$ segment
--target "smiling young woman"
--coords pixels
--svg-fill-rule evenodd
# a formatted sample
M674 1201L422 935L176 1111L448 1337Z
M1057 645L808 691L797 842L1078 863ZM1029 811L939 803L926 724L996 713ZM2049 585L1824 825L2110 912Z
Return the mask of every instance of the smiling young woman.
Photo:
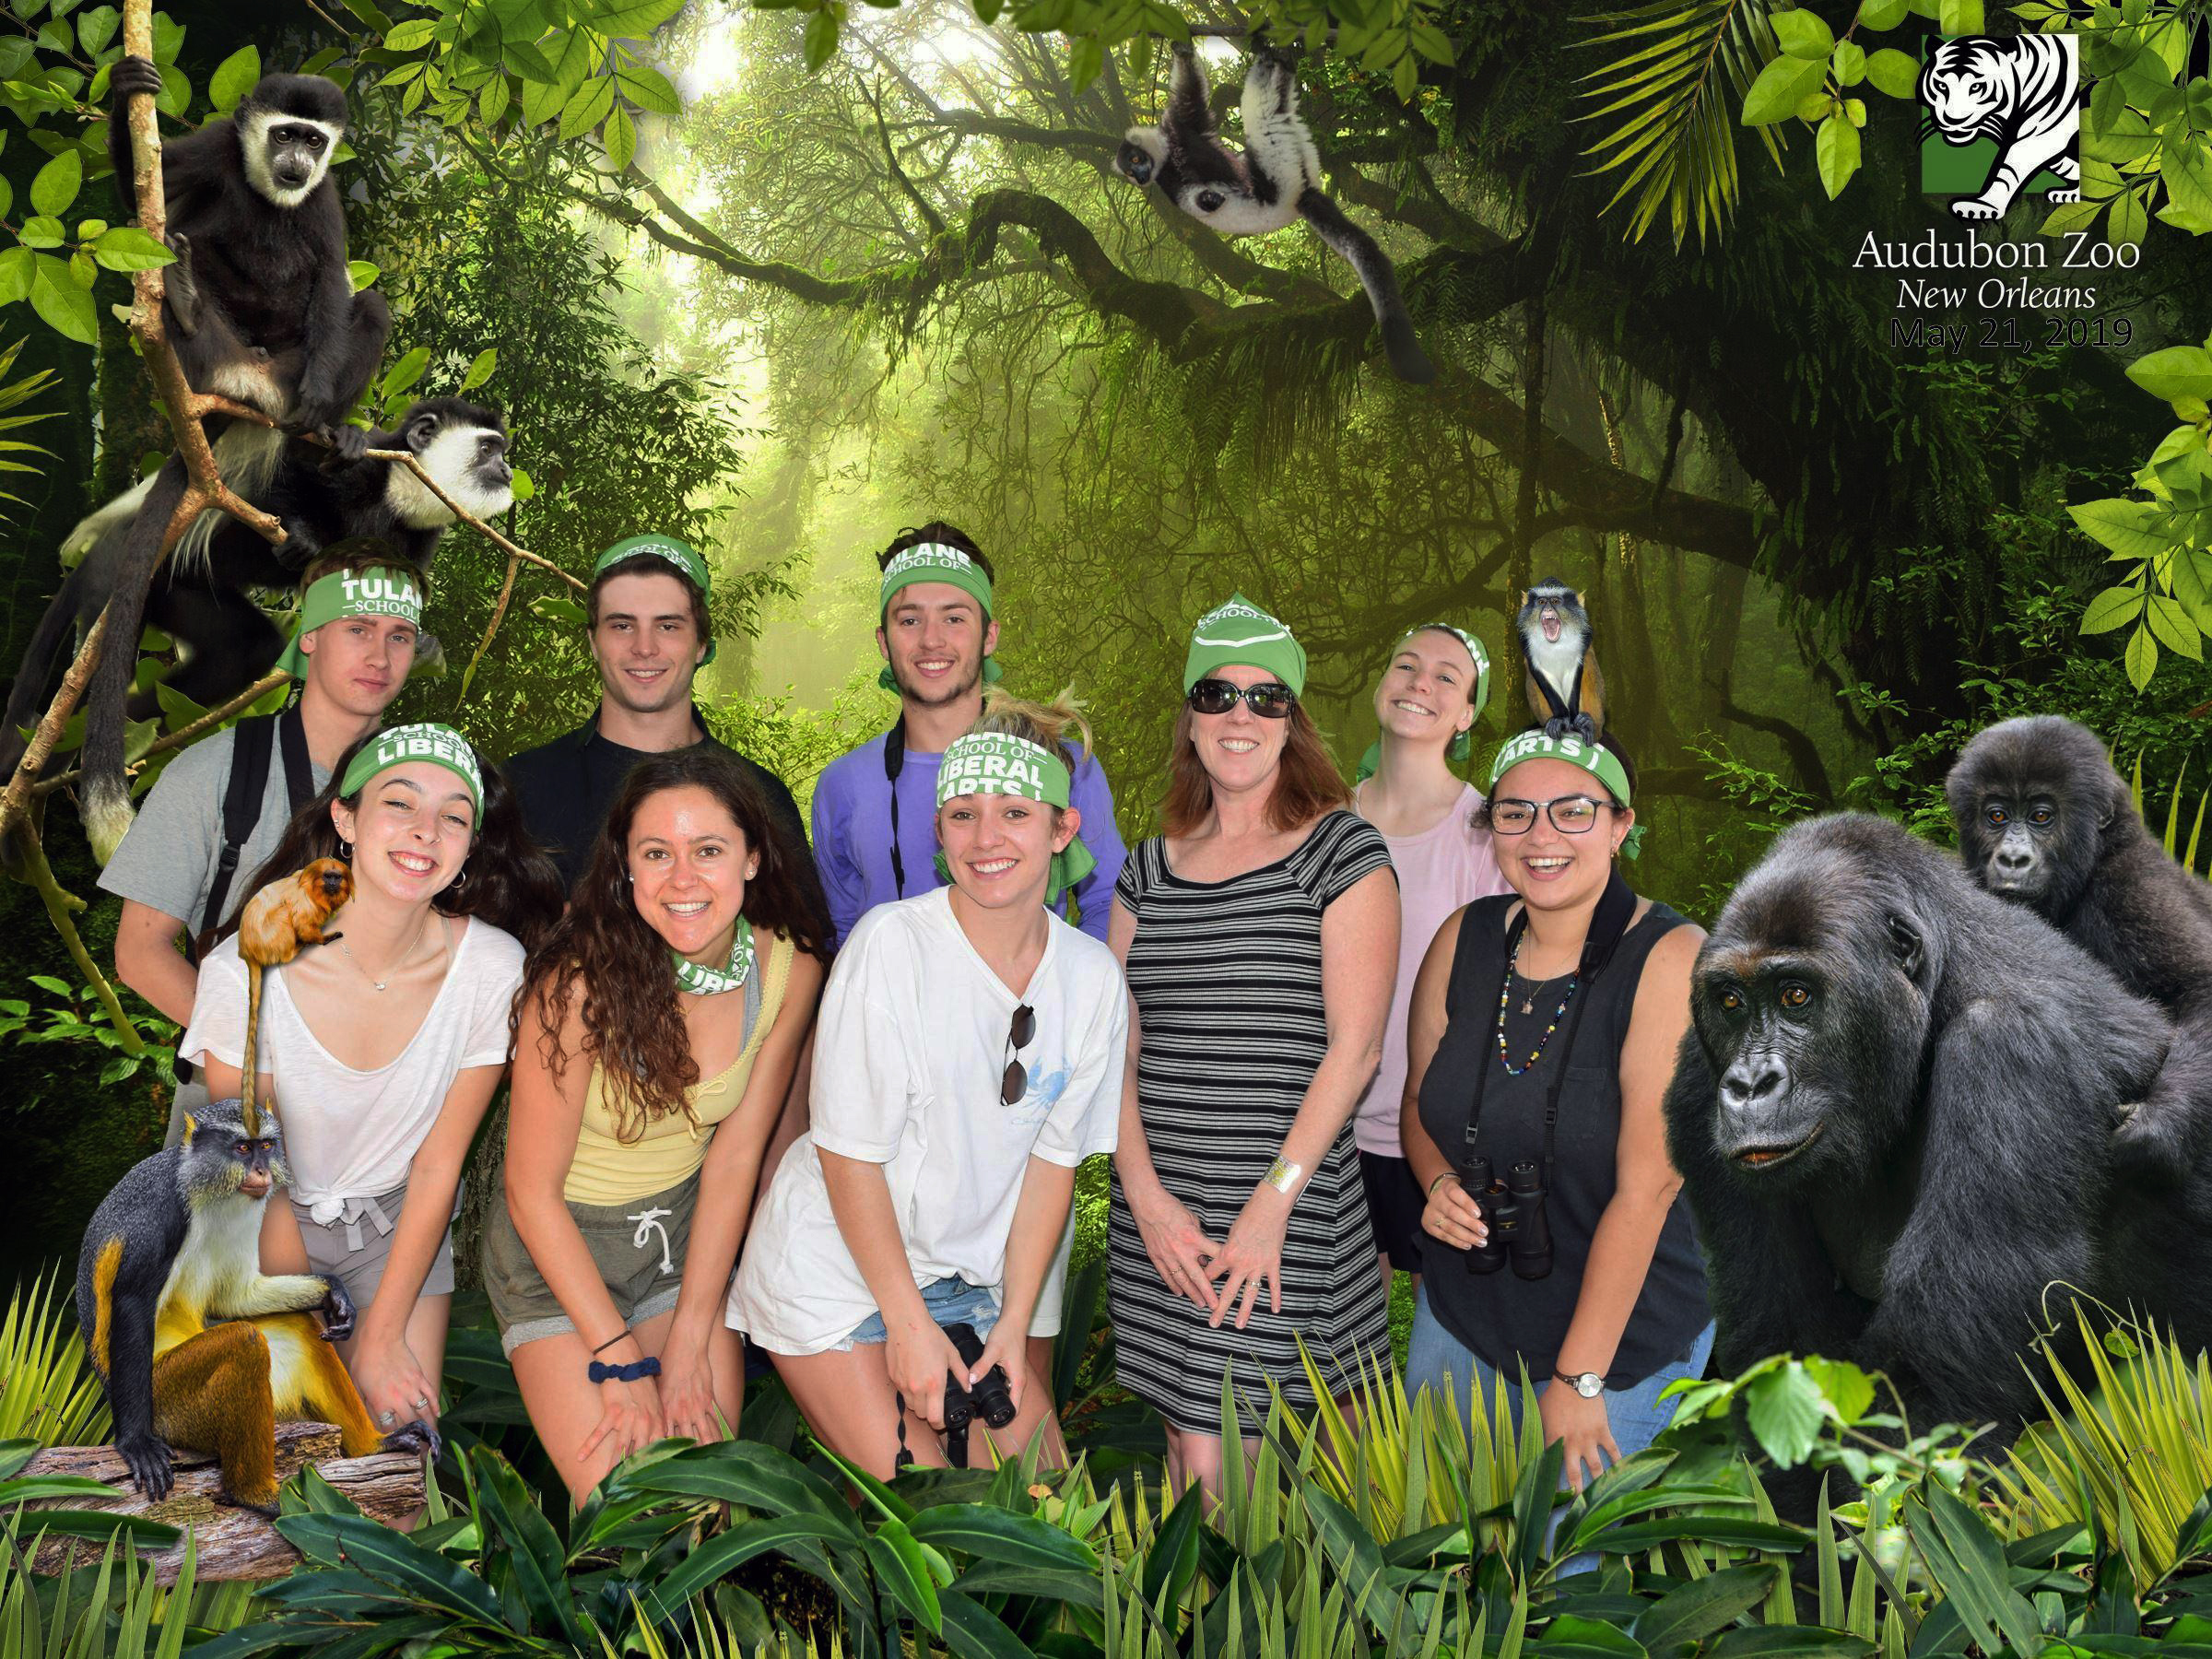
M820 993L827 952L797 867L762 793L731 758L701 746L648 758L631 771L613 804L566 916L533 957L516 1010L516 1057L504 1176L507 1202L488 1218L484 1246L484 1282L533 1425L578 1504L623 1456L668 1434L711 1441L736 1424L742 1402L743 1355L721 1316L762 1160Z
M507 783L451 728L425 724L371 734L341 757L332 782L294 818L273 855L241 888L249 895L323 857L345 857L353 871L353 897L324 924L326 944L265 975L257 1070L282 1126L292 1180L289 1203L269 1207L261 1245L265 1271L328 1273L342 1279L362 1312L342 1353L380 1429L419 1418L434 1423L453 1277L451 1229L468 1147L509 1059L508 1008L522 975L525 944L559 899L552 864L529 841ZM241 1092L247 976L233 935L206 956L180 1054L203 1067L215 1099Z

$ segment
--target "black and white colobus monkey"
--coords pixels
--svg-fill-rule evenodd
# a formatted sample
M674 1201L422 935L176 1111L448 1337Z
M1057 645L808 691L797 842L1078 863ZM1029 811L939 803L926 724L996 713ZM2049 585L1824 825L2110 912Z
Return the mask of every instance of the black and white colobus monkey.
M1217 136L1205 75L1190 44L1175 45L1169 101L1159 126L1129 128L1115 158L1115 170L1140 186L1156 183L1169 201L1223 236L1269 234L1303 217L1330 247L1354 267L1371 301L1393 371L1407 382L1429 383L1437 371L1418 345L1391 264L1372 238L1347 218L1322 190L1319 155L1298 112L1295 54L1276 49L1256 50L1245 79L1241 106L1245 147L1241 157L1227 151Z
M318 553L341 539L370 537L389 542L396 557L428 571L453 513L403 465L367 457L324 470L330 452L293 439L279 449L256 452L253 465L232 487L281 521L288 539L278 547L218 510L201 513L151 583L144 616L180 644L185 656L166 683L202 707L216 707L265 674L282 650L283 637L248 590L292 590ZM77 627L88 625L117 585L117 573L155 480L148 479L82 520L64 545L65 561L82 556L43 616L10 690L0 752L13 761L25 747L18 729L34 720L50 688L58 655ZM394 430L363 434L371 449L412 451L442 489L473 514L488 519L505 511L513 500L506 429L497 412L456 397L438 397L413 403ZM159 712L159 699L151 691L129 696L124 706L127 720L149 719Z
M359 458L368 434L343 423L375 370L391 326L388 307L374 291L355 294L348 273L344 208L327 170L347 122L343 90L321 76L267 75L229 116L162 145L166 235L179 260L165 275L167 335L192 388L256 406L283 427L324 433L347 460ZM188 483L182 458L172 456L145 493L111 576L109 639L88 694L81 811L96 856L105 862L129 826L131 815L124 772L127 700L149 587L164 531ZM148 59L125 56L112 67L109 138L119 194L133 218L139 211L126 116L131 97L159 91L159 72ZM218 465L227 480L264 467L286 441L278 432L234 422L215 435Z

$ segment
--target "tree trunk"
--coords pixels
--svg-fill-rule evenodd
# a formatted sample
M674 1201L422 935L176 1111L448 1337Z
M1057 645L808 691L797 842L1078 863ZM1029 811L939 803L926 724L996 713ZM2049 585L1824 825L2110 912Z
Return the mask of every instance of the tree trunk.
M149 1505L112 1447L55 1447L39 1453L20 1473L25 1477L58 1475L95 1478L115 1489L112 1501L71 1498L32 1503L18 1529L18 1536L36 1534L35 1511L43 1508L109 1511L155 1519L184 1528L196 1545L196 1581L265 1580L286 1576L302 1559L262 1514L219 1502L220 1476L211 1454L179 1450L175 1456L175 1485L164 1501ZM325 1422L280 1423L276 1430L277 1475L286 1480L305 1464L371 1518L394 1525L421 1510L427 1497L422 1458L393 1451L350 1459L339 1457L339 1431ZM41 1542L33 1559L34 1571L57 1574L73 1549L77 1566L96 1565L105 1545L66 1537ZM172 1548L149 1554L159 1583L173 1584L182 1565L186 1542L182 1538Z

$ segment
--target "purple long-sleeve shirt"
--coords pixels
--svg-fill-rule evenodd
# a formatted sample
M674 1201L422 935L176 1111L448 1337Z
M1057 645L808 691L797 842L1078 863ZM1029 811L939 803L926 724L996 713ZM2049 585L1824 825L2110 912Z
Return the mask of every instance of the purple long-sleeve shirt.
M890 786L884 773L884 735L879 735L831 763L818 780L812 805L813 848L829 901L835 937L840 945L865 911L902 896L894 876L890 849ZM1116 881L1127 853L1117 830L1109 783L1094 757L1080 760L1071 775L1070 805L1081 814L1080 838L1097 862L1095 869L1073 888L1082 930L1104 941ZM903 896L911 898L943 885L935 873L935 786L942 755L909 749L898 781L899 841L905 876Z

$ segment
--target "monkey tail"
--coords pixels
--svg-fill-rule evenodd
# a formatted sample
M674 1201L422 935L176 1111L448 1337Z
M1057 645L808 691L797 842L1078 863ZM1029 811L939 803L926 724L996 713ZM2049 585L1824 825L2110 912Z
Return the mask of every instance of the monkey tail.
M1349 263L1359 278L1376 318L1387 359L1398 378L1411 384L1429 384L1438 377L1436 369L1420 347L1398 286L1392 264L1371 236L1354 223L1319 189L1309 185L1297 201L1298 209L1332 250Z
M136 671L137 647L151 584L171 517L185 493L189 478L182 458L172 454L147 492L130 530L108 599L109 619L105 641L88 693L81 792L81 815L97 860L105 865L129 828L132 817L124 771L128 699Z
M263 990L263 965L255 960L247 958L248 1013L244 1037L241 1087L242 1124L248 1136L257 1136L261 1134L257 1090L257 1038Z

